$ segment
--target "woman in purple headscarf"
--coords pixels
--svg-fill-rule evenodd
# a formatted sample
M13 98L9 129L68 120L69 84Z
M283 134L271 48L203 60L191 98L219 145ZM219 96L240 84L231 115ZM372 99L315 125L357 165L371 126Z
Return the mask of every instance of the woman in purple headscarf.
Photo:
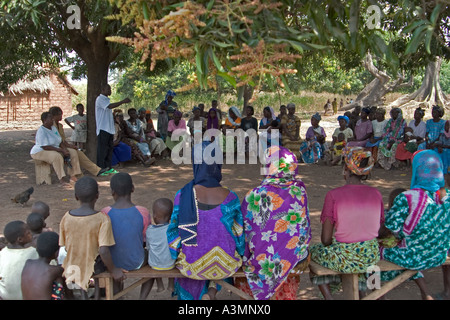
M243 221L239 199L236 193L222 186L221 164L214 163L208 164L214 158L215 148L208 154L208 146L213 146L213 143L205 142L193 146L193 170L194 178L180 190L176 193L171 220L167 233L170 251L173 259L176 259L176 266L186 278L176 278L175 283L175 293L180 300L214 299L215 292L219 289L209 280L218 280L230 278L242 266L242 257L245 247L243 229ZM211 159L205 159L209 154Z
M309 252L308 248L311 237L311 232L306 190L304 183L297 175L298 164L295 155L285 147L272 146L266 150L265 161L268 174L259 186L248 192L241 206L244 217L246 244L243 269L246 275L247 282L239 281L239 286L243 291L253 295L256 300L268 300L274 296L278 300L295 300L300 281L300 277L289 277L290 272L295 268L296 271L302 271L307 268L309 261Z

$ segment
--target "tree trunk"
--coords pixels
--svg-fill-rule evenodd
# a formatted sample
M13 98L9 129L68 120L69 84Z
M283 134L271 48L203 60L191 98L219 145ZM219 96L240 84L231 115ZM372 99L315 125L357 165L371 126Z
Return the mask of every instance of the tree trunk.
M86 154L92 162L96 163L97 138L96 131L95 104L96 99L100 93L103 85L107 83L109 68L109 62L107 65L104 61L101 63L97 62L93 62L87 64L88 73L87 90L87 104L86 108L87 112L87 131Z
M243 106L242 115L244 118L245 114L245 110L246 108L249 104L249 102L253 96L253 94L254 88L248 84L244 86L243 101Z
M412 76L408 82L404 82L405 78L404 75L398 75L395 80L385 72L379 69L374 65L371 54L369 52L363 62L365 68L375 77L358 95L354 102L343 107L339 110L348 110L352 109L356 106L366 107L375 106L379 106L384 104L383 97L388 93L402 87L410 86L414 83Z
M429 63L425 70L425 75L420 88L413 93L404 95L390 104L389 107L413 108L420 105L429 108L434 105L439 105L444 107L450 103L449 99L443 92L440 86L440 71L442 63L442 58L438 57L436 60Z

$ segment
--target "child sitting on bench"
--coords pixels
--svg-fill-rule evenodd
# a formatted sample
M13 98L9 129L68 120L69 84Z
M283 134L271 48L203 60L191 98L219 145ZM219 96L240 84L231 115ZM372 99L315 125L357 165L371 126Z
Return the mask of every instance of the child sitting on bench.
M173 208L173 202L167 198L160 198L155 201L153 205L153 216L154 224L149 226L146 232L147 247L149 254L148 259L148 263L154 270L169 270L174 268L176 260L172 259L170 252L166 234L169 224ZM154 283L154 279L150 279L147 283L149 283L148 290L142 297L145 299L148 295ZM161 278L157 278L158 292L165 290ZM174 279L169 277L168 290L173 292L174 286Z

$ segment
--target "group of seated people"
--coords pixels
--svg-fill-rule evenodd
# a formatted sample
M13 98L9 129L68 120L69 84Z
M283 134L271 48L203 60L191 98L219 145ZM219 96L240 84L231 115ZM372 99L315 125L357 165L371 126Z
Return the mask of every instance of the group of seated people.
M311 244L310 202L305 185L299 176L299 162L293 152L282 146L270 146L264 153L268 175L241 199L236 193L222 185L222 164L194 160L192 180L174 194L173 199L161 198L153 201L151 213L145 206L134 204L131 197L135 189L131 175L122 172L113 175L110 182L114 203L100 210L94 208L99 196L98 182L87 175L75 181L75 194L80 206L68 211L59 222L59 234L51 230L43 230L49 210L42 214L40 228L36 229L33 222L12 221L5 226L4 233L8 245L0 251L0 298L5 299L61 299L64 293L68 299L74 290L79 290L82 298L86 298L92 275L107 270L113 278L116 292L120 290L127 273L147 265L158 270L177 268L183 276L168 284L178 298L184 300L215 299L220 286L214 281L224 279L258 300L277 299L281 300L296 299L300 281L299 273L307 268L311 260L335 271L361 274L360 290L366 289L366 271L382 258L405 268L419 271L413 278L425 300L433 298L420 271L441 266L445 262L450 246L450 199L444 176L444 168L438 153L431 149L420 150L413 155L411 185L409 190L393 190L387 212L380 192L376 188L363 184L362 179L371 173L375 161L371 152L361 147L344 148L343 155L345 185L328 191L325 198L321 215L321 243ZM320 276L310 273L312 283L318 285L325 299L333 299L329 285L340 281L339 277ZM193 155L201 157L210 145L207 140L194 145ZM444 298L450 298L450 272L444 265ZM153 285L153 279L141 285L140 299L146 299ZM382 281L392 279L399 272L381 272ZM233 279L233 274L241 267L247 277ZM38 234L35 242L30 229Z
M415 110L413 119L408 122L404 119L401 108L391 108L390 113L390 119L385 119L386 110L382 107L361 108L357 107L351 112L347 112L343 115L338 117L339 126L333 133L331 142L327 142L325 131L319 124L321 117L319 112L312 116L311 125L308 129L305 139L301 146L302 161L306 163L316 163L321 159L330 165L342 164L342 151L347 147L361 147L371 152L375 160L375 166L389 170L393 168L403 168L410 165L412 156L417 150L431 149L438 153L444 165L445 174L449 174L450 162L450 121L443 120L444 110L441 106L433 106L431 112L432 119L423 122L425 110L420 107Z

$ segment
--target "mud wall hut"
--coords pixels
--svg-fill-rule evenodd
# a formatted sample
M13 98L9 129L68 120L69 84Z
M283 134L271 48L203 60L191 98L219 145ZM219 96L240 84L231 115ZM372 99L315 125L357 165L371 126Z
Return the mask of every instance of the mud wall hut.
M0 93L0 122L9 122L16 121L20 122L33 121L40 121L40 116L42 112L46 111L53 106L59 106L63 111L64 116L69 116L73 113L72 104L72 94L78 95L78 92L74 89L66 78L56 73L52 73L31 81L22 80L10 86L7 92Z

